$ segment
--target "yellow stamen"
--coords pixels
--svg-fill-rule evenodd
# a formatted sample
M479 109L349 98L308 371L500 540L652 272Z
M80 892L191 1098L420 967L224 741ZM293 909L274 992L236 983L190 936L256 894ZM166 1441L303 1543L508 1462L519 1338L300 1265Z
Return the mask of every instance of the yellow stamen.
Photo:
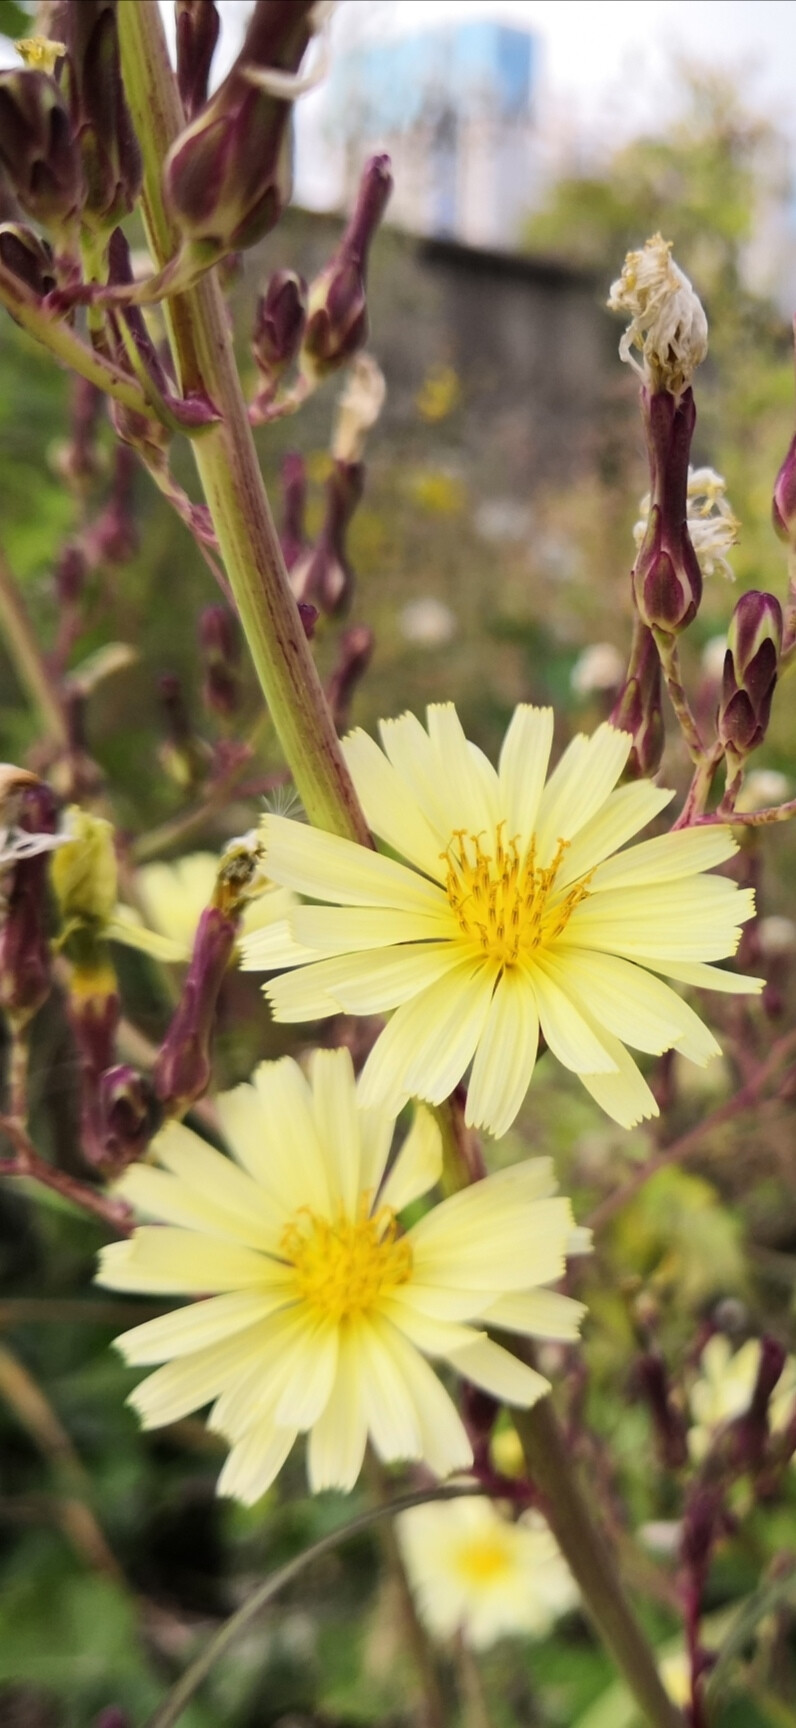
M381 1207L371 1218L363 1201L361 1216L355 1222L341 1216L333 1223L316 1215L308 1208L301 1208L282 1234L281 1250L293 1267L299 1295L321 1315L336 1322L371 1311L387 1291L410 1280L413 1256L407 1237L401 1236L395 1215L390 1207Z
M455 830L443 859L447 862L446 892L464 937L479 944L483 952L507 967L556 939L564 930L574 910L588 894L589 875L571 887L563 897L556 897L555 881L569 842L560 839L552 861L545 869L537 864L535 838L523 856L519 851L517 838L504 842L502 822L496 829L493 854L483 850L482 835L468 835L465 830Z

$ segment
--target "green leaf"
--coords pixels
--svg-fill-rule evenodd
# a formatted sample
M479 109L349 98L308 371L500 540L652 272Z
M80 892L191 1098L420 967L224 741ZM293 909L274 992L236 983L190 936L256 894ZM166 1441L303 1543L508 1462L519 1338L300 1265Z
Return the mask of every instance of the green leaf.
M31 16L19 0L0 0L0 34L13 39L19 36L24 36L30 33L32 28L32 20Z

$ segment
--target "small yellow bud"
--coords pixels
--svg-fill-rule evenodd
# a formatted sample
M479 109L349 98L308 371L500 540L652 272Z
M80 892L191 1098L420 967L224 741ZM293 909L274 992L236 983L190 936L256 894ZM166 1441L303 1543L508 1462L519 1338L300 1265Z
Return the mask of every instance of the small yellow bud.
M111 823L103 818L91 815L74 805L66 811L65 826L68 839L53 856L52 879L63 920L105 925L111 920L117 903L117 868Z
M61 42L43 36L17 39L15 46L26 67L43 72L52 77L58 60L66 54L66 46Z

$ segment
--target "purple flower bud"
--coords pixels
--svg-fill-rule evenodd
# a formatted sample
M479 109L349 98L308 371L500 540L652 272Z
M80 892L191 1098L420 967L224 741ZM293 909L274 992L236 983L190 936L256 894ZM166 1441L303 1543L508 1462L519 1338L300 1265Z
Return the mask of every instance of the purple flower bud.
M158 465L170 441L171 433L154 414L137 413L113 401L109 409L114 427L119 438L141 451L145 458ZM170 396L171 384L147 327L140 307L128 306L123 314L128 331L143 365L159 395ZM131 286L134 281L129 244L121 228L115 227L108 244L108 281L113 286ZM117 332L114 357L122 370L131 371L121 334Z
M375 645L374 633L366 626L360 624L345 631L340 638L338 659L327 685L326 694L334 718L337 731L342 734L348 729L352 702L355 691L370 663Z
M48 930L48 859L46 849L20 858L9 872L4 884L5 910L0 933L0 1004L14 1027L22 1028L49 996L51 985L51 957ZM3 787L3 812L6 819L11 816L16 827L24 833L54 835L57 822L57 803L50 788L21 769L17 778Z
M142 184L141 154L124 93L118 39L117 0L74 0L63 9L63 39L68 49L61 70L61 84L68 101L72 128L81 155L86 188L83 222L100 233L108 231L133 210Z
M650 628L637 620L634 629L634 640L626 681L610 716L610 722L616 729L631 733L634 741L626 769L629 778L647 777L655 774L660 765L664 743L664 726L662 708L662 684L660 658Z
M120 1002L116 977L107 944L88 931L80 931L66 944L71 966L67 1004L69 1020L79 1055L81 1074L81 1140L84 1156L94 1167L102 1167L106 1159L105 1126L100 1094L103 1073L114 1065L116 1056L116 1037L120 1015Z
M782 540L796 544L796 434L791 442L786 456L777 476L774 488L772 507L772 517L774 529Z
M309 603L299 601L297 605L305 636L309 640L313 639L319 614L318 609Z
M752 590L742 596L735 607L729 628L718 716L719 737L726 748L742 759L763 742L768 725L782 646L783 620L780 602L772 594Z
M141 1157L162 1123L163 1112L150 1081L128 1065L121 1064L109 1068L102 1074L99 1084L99 1109L105 1160L117 1174L129 1163Z
M17 69L0 72L0 162L24 211L45 226L57 230L74 218L83 203L84 187L79 156L74 143L67 106L53 78L43 72L32 69Z
M369 249L391 193L393 186L388 155L371 157L363 173L355 208L333 260L310 287L308 317L301 354L302 369L315 377L326 375L346 362L366 343L368 332L366 273Z
M316 604L323 613L332 616L344 615L350 605L355 579L347 554L346 539L349 524L363 493L365 471L364 464L335 461L326 488L326 511L320 534L314 547L295 563L291 572L291 584L298 599Z
M283 499L283 516L280 541L287 571L291 572L298 561L308 550L304 528L306 496L306 469L304 459L299 453L289 452L283 458L280 475Z
M659 1351L649 1350L640 1357L634 1366L633 1380L648 1406L653 1422L656 1444L662 1465L667 1469L680 1469L687 1461L688 1453L685 1421L682 1413L672 1402L665 1363Z
M764 1337L761 1341L760 1357L756 1380L748 1410L731 1424L727 1432L727 1440L733 1464L740 1470L757 1470L764 1464L769 1436L769 1408L772 1395L782 1374L787 1358L785 1349L771 1337Z
M280 269L270 277L265 292L258 297L252 341L252 353L258 368L269 382L277 380L295 358L299 350L307 318L307 286L302 276L289 269Z
M74 606L81 597L87 571L87 565L84 551L77 542L67 542L62 549L55 569L55 583L56 593L59 603L63 605Z
M48 243L22 224L9 222L0 226L0 262L40 298L44 298L56 285L52 250Z
M279 79L297 72L311 36L314 0L258 0L240 53L227 77L206 106L177 138L165 162L164 182L168 203L185 240L212 255L249 247L276 225L288 201L291 180L288 126L292 108L291 96L272 93L262 82L270 71Z
M240 701L240 671L242 640L239 622L231 610L222 604L206 607L199 620L199 635L204 667L203 696L210 711L229 718L237 711Z
M646 533L638 553L632 579L637 610L643 623L668 635L676 635L691 623L698 609L702 593L702 574L689 534L687 519L688 462L697 413L690 386L679 399L665 391L652 394L644 387L640 395L646 430L651 483L651 502Z
M212 1070L212 1039L218 996L234 945L239 918L210 905L202 915L195 938L192 958L182 991L182 995L155 1064L153 1078L156 1093L168 1115L180 1115L207 1090Z
M114 480L111 495L105 508L86 532L84 541L91 563L116 567L129 563L137 553L139 545L139 535L133 512L133 478L137 465L135 453L128 445L118 444L114 459Z
M220 19L214 0L175 0L177 82L187 118L191 120L207 101L209 73L220 30Z

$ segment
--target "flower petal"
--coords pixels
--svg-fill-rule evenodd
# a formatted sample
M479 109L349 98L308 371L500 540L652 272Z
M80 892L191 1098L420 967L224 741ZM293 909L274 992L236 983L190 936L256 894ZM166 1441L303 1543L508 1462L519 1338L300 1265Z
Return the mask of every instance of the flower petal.
M273 1418L278 1426L305 1432L317 1421L327 1404L336 1378L340 1327L327 1319L312 1327L308 1325L299 1333L293 1344Z
M609 1074L580 1074L579 1078L589 1093L606 1113L625 1128L636 1127L641 1121L659 1115L659 1107L648 1085L622 1043L607 1032L603 1032L604 1042L615 1060L616 1072Z
M530 842L545 781L553 739L554 719L553 709L520 705L515 710L504 739L499 760L499 775L507 838L518 836L525 847Z
M599 1037L588 1020L578 1009L563 985L564 968L559 969L560 984L554 975L546 953L537 953L529 973L536 999L541 1029L551 1051L565 1067L579 1074L586 1072L610 1072L615 1066L608 1052L607 1041Z
M307 1455L309 1484L312 1492L335 1488L347 1492L354 1486L361 1470L367 1437L361 1352L358 1328L350 1326L340 1331L337 1372L332 1392L322 1414L310 1431Z
M196 1352L266 1318L287 1299L275 1286L266 1292L245 1290L232 1292L194 1303L135 1326L115 1339L115 1346L129 1364L149 1365Z
M736 854L738 845L729 827L717 825L682 829L648 840L601 864L592 883L595 893L605 888L636 887L688 877L713 868Z
M161 1164L174 1175L187 1193L196 1192L216 1213L220 1223L227 1220L236 1227L239 1240L270 1252L276 1247L281 1219L262 1191L262 1186L230 1159L218 1152L181 1123L170 1123L155 1137L154 1150Z
M399 1213L414 1200L426 1194L441 1178L443 1163L443 1148L440 1128L431 1111L418 1104L415 1108L412 1124L379 1197L379 1204L388 1206Z
M675 1046L702 1064L721 1051L713 1036L684 1001L649 972L613 955L569 949L559 960L553 951L546 956L546 967L583 1013L590 1014L597 1024L635 1048L655 1055Z
M414 714L406 713L396 719L380 721L379 728L385 753L439 841L439 852L444 851L452 833L450 801L444 784L440 783L438 760L427 733Z
M593 818L612 791L625 765L632 743L631 736L605 723L590 738L576 737L568 747L542 793L535 828L539 862L546 865L554 853L559 840L571 840Z
M728 994L759 994L765 986L765 979L749 977L711 965L698 962L650 961L646 963L662 975L691 986Z
M143 1380L127 1400L135 1409L143 1425L148 1428L166 1425L204 1407L231 1381L248 1370L257 1359L267 1327L260 1325L218 1342L188 1356L168 1363Z
M297 1432L288 1428L277 1428L270 1416L261 1418L230 1451L220 1474L217 1489L219 1495L233 1498L248 1506L254 1505L273 1483L295 1442Z
M366 1063L360 1081L360 1097L366 1106L377 1102L400 1107L412 1094L432 1103L440 1103L449 1095L470 1062L487 1015L496 971L484 962L466 958L417 996L398 1008L376 1043Z
M268 873L285 885L319 900L349 906L378 906L430 912L447 903L442 889L407 866L385 857L359 844L288 819L268 814L263 818L262 831Z
M341 1207L348 1218L355 1219L361 1186L360 1175L360 1140L356 1085L350 1050L342 1048L335 1050L316 1049L311 1057L310 1076L316 1133L324 1154L324 1162L328 1175L333 1213Z
M407 785L380 748L364 731L358 729L348 734L341 745L369 826L390 848L436 880L445 879L439 837L430 826Z
M578 833L568 848L556 878L556 889L561 890L591 871L611 854L618 852L619 848L664 809L675 794L646 780L622 786L610 794L602 806Z
M378 1455L385 1462L422 1458L422 1440L415 1405L408 1388L405 1376L399 1370L395 1356L385 1339L385 1326L378 1314L363 1320L358 1330L358 1344L362 1358L362 1385L365 1414L371 1439Z
M519 1407L528 1408L550 1391L550 1384L543 1376L496 1343L487 1338L458 1351L451 1358L455 1367L464 1377L499 1400Z
M163 1226L142 1226L128 1240L107 1246L100 1251L100 1268L96 1280L104 1287L127 1291L159 1294L204 1295L244 1289L263 1289L281 1281L284 1275L282 1267L276 1262L236 1242L226 1241L188 1230Z
M539 1023L534 990L526 973L518 968L506 970L498 981L476 1051L468 1090L465 1121L469 1126L486 1128L497 1137L505 1133L514 1120L530 1084L538 1047Z
M301 906L294 915L291 922L299 944L321 956L384 948L395 944L459 939L461 933L447 900L434 912L375 907L351 907Z
M403 1379L414 1404L422 1445L422 1457L434 1474L442 1478L456 1471L469 1468L473 1460L472 1449L461 1419L451 1399L422 1355L394 1328L385 1323L382 1333L382 1342L389 1351L397 1371Z
M217 1103L222 1125L237 1159L266 1193L273 1193L284 1214L290 1214L302 1204L325 1214L332 1203L326 1161L316 1132L311 1091L296 1061L288 1057L258 1065L250 1083L218 1096Z
M417 943L360 954L319 961L307 972L296 972L268 982L264 987L276 1019L291 1022L342 1012L368 1014L385 1012L410 999L456 967L469 952L463 943ZM471 964L475 964L476 952L473 948Z
M492 769L492 783L488 784L483 773L484 757L476 765L454 704L430 704L426 710L428 732L436 762L440 803L446 804L449 814L449 838L458 826L475 835L492 827L497 819L497 777Z
M563 1294L545 1288L513 1292L500 1297L484 1311L484 1318L490 1326L517 1332L536 1338L564 1341L574 1341L579 1335L581 1325L587 1311L584 1305Z

